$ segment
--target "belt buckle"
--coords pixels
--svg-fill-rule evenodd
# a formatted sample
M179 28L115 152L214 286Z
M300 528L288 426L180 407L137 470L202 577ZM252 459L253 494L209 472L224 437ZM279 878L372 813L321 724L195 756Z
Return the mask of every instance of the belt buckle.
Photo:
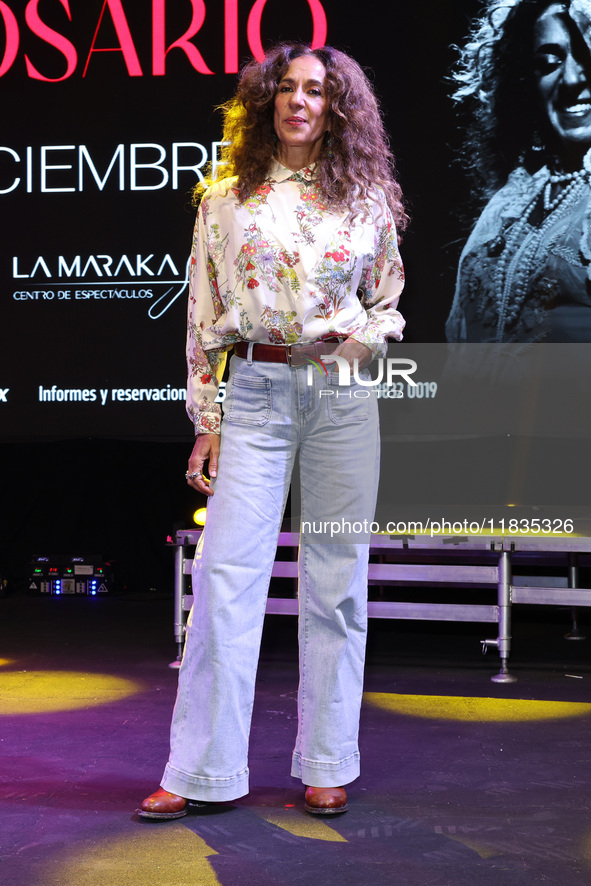
M327 342L323 340L309 343L288 345L286 350L287 354L287 362L292 367L296 367L309 364L312 359L320 360L322 355L330 354L340 345L340 340L333 342Z
M310 357L317 357L317 342L310 343L287 345L287 361L291 367L296 367L306 365L310 362Z

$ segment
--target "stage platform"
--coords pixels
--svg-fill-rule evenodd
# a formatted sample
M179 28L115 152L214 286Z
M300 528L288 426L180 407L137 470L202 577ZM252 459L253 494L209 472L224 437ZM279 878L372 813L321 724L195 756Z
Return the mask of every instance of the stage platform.
M158 599L147 595L53 598L10 595L0 600L0 692L2 767L0 782L0 851L2 882L14 886L140 886L298 886L319 882L332 886L584 886L591 878L591 666L588 642L567 643L553 617L537 607L516 607L511 669L520 678L516 684L493 684L487 679L492 663L479 652L480 625L469 623L371 619L361 731L362 777L349 787L350 811L337 819L319 820L304 813L302 788L288 773L296 728L297 656L296 619L275 614L266 618L254 711L250 758L251 792L241 800L173 822L153 824L138 820L134 809L157 786L168 751L168 734L178 672L168 667L174 648L170 620L174 600L171 593Z
M494 535L372 535L370 546L369 585L380 589L377 600L370 592L368 608L370 618L489 623L496 627L496 635L481 639L483 653L492 648L498 651L501 667L490 679L495 682L513 682L516 678L509 670L511 647L513 606L521 604L569 608L571 613L570 640L580 639L577 617L578 607L591 607L591 588L580 586L580 564L591 560L591 532L585 536L571 534L537 535L498 534ZM178 530L172 543L175 548L175 593L174 632L180 661L187 614L193 602L190 580L193 553L201 535L202 529ZM296 615L298 610L297 589L297 552L299 534L288 530L280 532L277 555L272 574L274 579L293 579L290 596L278 596L271 591L267 604L266 614ZM440 588L435 598L421 600L414 589L420 586ZM407 599L393 599L393 588L407 588ZM469 590L454 600L450 588ZM494 601L490 596L491 587L497 592Z

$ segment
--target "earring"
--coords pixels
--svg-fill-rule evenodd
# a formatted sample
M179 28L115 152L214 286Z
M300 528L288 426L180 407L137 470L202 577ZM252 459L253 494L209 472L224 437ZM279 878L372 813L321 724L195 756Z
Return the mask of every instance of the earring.
M540 153L546 151L546 146L538 130L534 130L531 148L532 152Z
M333 156L333 152L332 148L333 144L333 139L332 134L328 131L326 138L327 154L328 158L332 158Z

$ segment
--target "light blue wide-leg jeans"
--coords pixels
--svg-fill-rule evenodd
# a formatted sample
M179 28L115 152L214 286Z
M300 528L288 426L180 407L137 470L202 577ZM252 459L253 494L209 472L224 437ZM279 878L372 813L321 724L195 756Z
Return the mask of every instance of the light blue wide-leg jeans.
M299 449L303 533L300 549L300 684L298 696L298 731L291 773L309 785L330 787L347 784L359 775L358 732L365 648L369 523L373 519L379 471L379 439L376 397L355 385L338 389L336 374L328 379L316 370L273 363L253 362L233 356L225 403L218 476L208 506L206 527L193 566L194 605L190 616L171 731L171 752L161 785L168 791L194 800L229 801L248 793L248 746L256 674L267 595L280 528L296 457Z

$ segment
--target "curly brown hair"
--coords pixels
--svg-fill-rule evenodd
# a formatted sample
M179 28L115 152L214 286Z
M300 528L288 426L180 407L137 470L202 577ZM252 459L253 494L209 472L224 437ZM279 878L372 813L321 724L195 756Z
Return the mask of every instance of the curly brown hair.
M505 183L509 174L520 164L532 173L552 159L554 136L541 108L534 76L533 37L535 23L542 12L552 4L553 0L482 0L482 14L473 21L471 32L464 46L460 48L460 59L453 76L456 87L452 97L464 110L467 115L464 154L466 168L471 172L477 192L484 202ZM562 0L565 16L573 0Z
M406 227L409 219L404 207L401 189L396 177L396 169L377 98L368 78L358 63L345 53L328 46L312 49L310 45L299 43L280 43L269 49L263 62L252 60L242 69L236 95L221 107L224 114L223 141L229 143L222 148L221 160L216 169L215 181L234 175L238 177L238 197L243 203L265 179L276 148L276 138L273 120L274 102L279 82L283 79L291 62L302 56L315 56L326 69L325 88L329 106L331 145L324 140L317 161L319 189L327 205L334 209L349 207L355 215L366 199L376 199L376 187L381 187L400 234ZM196 188L198 200L203 186Z

